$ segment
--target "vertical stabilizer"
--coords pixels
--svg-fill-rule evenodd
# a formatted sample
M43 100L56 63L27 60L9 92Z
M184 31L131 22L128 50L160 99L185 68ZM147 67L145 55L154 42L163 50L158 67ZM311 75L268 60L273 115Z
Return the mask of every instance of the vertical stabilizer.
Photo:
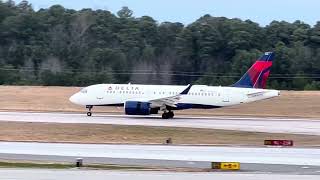
M265 52L263 56L259 58L243 76L242 76L240 80L233 85L234 87L253 88L257 88L264 89L266 86L267 80L269 76L272 63L274 59L274 53L272 52Z

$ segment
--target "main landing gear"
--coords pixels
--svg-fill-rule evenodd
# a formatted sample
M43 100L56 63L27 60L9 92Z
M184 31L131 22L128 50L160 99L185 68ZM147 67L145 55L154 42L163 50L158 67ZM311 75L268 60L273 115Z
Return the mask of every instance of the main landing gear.
M171 111L167 112L164 112L162 115L162 119L169 119L174 117L174 113Z
M86 108L88 109L87 116L92 116L92 112L91 111L93 107L92 105L87 105Z

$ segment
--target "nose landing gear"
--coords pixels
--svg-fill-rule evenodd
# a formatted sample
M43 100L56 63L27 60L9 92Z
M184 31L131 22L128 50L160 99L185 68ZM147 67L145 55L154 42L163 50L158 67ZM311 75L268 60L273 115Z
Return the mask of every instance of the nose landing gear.
M86 108L88 109L87 116L92 116L92 112L91 111L93 107L92 105L87 105Z

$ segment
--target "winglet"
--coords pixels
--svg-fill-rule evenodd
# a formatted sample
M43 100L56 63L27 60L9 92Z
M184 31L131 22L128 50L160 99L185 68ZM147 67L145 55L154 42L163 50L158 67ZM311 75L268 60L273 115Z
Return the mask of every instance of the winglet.
M185 90L180 93L180 95L184 95L188 94L188 93L190 90L192 86L190 83Z

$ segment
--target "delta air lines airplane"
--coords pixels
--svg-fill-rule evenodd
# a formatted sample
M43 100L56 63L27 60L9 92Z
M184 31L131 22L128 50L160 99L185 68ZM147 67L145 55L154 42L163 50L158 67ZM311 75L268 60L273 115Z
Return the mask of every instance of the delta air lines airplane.
M163 119L173 118L174 114L173 111L193 108L196 109L205 109L218 108L252 102L271 98L279 96L280 92L276 90L272 90L264 89L268 78L274 57L274 52L266 52L262 57L258 59L239 81L232 85L227 87L219 86L195 85L180 86L164 85L148 85L126 84L99 84L86 87L79 92L70 97L70 101L75 104L85 106L88 110L87 115L92 116L91 109L95 106L124 106L125 115L144 115L157 114L160 110Z

